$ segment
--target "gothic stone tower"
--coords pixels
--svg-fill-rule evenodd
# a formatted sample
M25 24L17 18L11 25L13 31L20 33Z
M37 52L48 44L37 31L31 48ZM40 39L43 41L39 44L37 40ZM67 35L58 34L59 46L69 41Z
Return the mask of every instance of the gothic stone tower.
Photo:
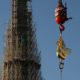
M36 40L35 35L35 30L32 21L32 15L31 4L31 0L12 0L12 17L7 30L6 35L6 45L4 53L5 53L4 56L3 72L3 75L2 80L41 80L40 65L40 53L37 48Z

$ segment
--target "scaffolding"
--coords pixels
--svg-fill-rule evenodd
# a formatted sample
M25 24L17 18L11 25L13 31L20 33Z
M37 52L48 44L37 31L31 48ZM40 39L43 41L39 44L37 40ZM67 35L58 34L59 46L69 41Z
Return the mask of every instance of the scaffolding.
M35 28L33 24L32 17L32 11L31 4L31 0L12 0L12 17L10 23L9 22L8 28L6 32L6 45L4 53L5 53L4 56L3 73L2 80L42 80L40 68L41 66L40 59L41 61L40 55L40 51L38 50L36 41Z

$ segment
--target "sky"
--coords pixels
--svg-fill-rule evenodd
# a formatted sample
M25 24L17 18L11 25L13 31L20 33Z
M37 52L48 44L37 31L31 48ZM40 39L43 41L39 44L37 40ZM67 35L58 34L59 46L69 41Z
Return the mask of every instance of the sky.
M36 30L37 28L36 35L37 40L38 48L41 52L41 69L42 75L45 80L60 80L60 71L58 66L59 64L59 60L56 55L56 41L57 41L59 37L59 33L58 24L56 24L54 15L54 11L57 4L58 0L32 0L32 5L33 17L33 21L36 25ZM73 18L72 19L72 20L67 21L64 25L65 25L65 30L62 35L65 43L67 47L71 48L72 50L69 56L66 58L64 68L62 78L63 76L63 80L76 80L76 79L80 80L80 35L79 37L80 33L80 13L79 9L80 5L80 0L63 0L63 3L67 2L68 10L68 16ZM3 46L5 42L5 32L6 28L8 25L10 19L11 11L10 4L11 6L10 0L0 0L0 64L3 60L4 52L4 46ZM1 67L1 63L0 65Z

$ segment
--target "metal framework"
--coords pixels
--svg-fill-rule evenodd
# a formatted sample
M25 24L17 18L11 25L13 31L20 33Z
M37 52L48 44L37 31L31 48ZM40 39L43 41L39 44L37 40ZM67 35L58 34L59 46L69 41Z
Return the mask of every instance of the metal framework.
M35 26L33 25L32 16L31 0L12 0L12 17L7 30L6 35L6 44L4 57L3 72L2 80L42 80L40 69L41 66L40 61L40 52L38 50L36 40L35 30Z

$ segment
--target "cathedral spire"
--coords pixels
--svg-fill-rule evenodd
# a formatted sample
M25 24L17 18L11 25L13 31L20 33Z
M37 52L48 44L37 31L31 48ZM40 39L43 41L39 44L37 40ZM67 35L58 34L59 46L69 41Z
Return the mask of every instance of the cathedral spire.
M12 0L12 16L11 21L12 23L10 24L6 33L6 44L5 51L4 60L3 79L1 80L39 80L41 79L40 68L41 64L40 63L40 52L38 50L37 46L35 33L32 20L32 13L31 4L31 0Z

